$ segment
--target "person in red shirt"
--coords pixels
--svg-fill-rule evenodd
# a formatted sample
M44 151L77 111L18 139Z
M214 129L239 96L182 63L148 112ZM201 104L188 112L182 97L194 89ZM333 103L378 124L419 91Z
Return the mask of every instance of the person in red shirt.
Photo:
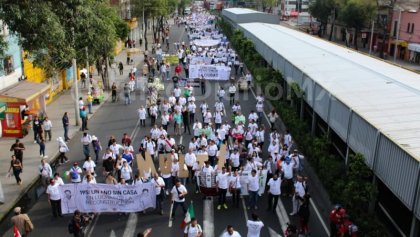
M357 226L353 224L353 222L348 215L345 215L343 218L338 230L338 236L341 237L348 237L346 236L354 237L358 237L358 230Z
M178 77L182 71L182 68L180 64L178 64L175 68L175 72Z
M330 213L330 237L338 237L338 228L340 225L342 221L345 214L345 209L340 206L341 205L336 205L332 211Z

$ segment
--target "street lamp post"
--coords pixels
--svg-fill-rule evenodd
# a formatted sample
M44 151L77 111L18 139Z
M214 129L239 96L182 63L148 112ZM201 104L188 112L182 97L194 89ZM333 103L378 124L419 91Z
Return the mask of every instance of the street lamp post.
M369 52L369 56L372 52L373 38L374 30L375 22L373 19L372 21L371 33L370 37Z

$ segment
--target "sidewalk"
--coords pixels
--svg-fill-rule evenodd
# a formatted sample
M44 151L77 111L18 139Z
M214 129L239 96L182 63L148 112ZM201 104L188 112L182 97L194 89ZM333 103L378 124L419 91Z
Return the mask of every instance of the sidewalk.
M23 173L21 173L22 185L17 185L15 181L14 177L8 178L6 177L10 162L10 156L14 153L9 151L11 146L15 142L15 138L0 138L0 148L3 152L2 158L4 162L4 166L0 171L0 177L1 187L3 190L5 198L5 202L0 205L0 224L2 225L4 221L9 221L6 219L9 213L22 198L33 198L31 197L26 197L28 192L37 181L39 177L38 168L41 159L39 155L39 145L34 143L33 136L33 131L31 130L28 135L20 139L25 147L23 158ZM74 94L72 89L62 92L51 104L47 106L47 114L53 125L52 132L52 140L46 143L46 151L47 159L50 163L59 155L58 148L57 138L65 136L62 124L62 115L67 111L70 121L69 132L69 137L76 140L80 139L81 133L79 129L81 125L81 121L79 117L79 126L75 126ZM134 65L138 66L143 60L143 53L131 54L134 63L130 65L124 64L124 70L123 75L120 75L117 69L110 68L110 86L115 81L118 86L128 80L128 75ZM93 105L92 110L93 114L89 114L89 119L106 103L110 96L110 92L104 92L105 100L99 105ZM126 62L126 50L124 49L120 54L115 57L115 62ZM86 98L88 91L87 87L80 90L81 86L79 81L79 97L83 97L86 105ZM94 70L93 74L94 84L102 78ZM37 198L44 192L37 192Z

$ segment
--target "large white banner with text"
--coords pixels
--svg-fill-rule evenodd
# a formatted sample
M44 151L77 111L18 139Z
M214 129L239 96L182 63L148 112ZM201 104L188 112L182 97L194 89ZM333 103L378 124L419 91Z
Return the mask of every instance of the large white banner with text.
M73 213L77 209L84 213L118 212L137 212L142 211L148 208L155 208L156 202L156 198L154 186L152 183L141 183L134 185L126 185L94 184L66 184L60 186L61 204L63 214Z
M206 65L190 65L189 70L189 77L190 79L201 78L203 75L206 80L229 80L230 75L231 71L231 68L226 66Z

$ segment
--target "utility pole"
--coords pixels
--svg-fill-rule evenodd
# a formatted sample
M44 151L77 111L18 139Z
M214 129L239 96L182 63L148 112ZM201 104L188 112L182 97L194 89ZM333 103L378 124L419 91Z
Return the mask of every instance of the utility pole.
M397 27L396 38L396 40L394 44L394 55L393 59L394 63L396 62L397 50L397 49L399 42L399 36L401 21L401 17L402 11L403 10L399 9L399 14L398 23L396 27Z
M78 126L79 126L79 107L78 98L79 100L78 89L77 72L77 67L76 60L74 57L72 60L73 73L74 89L74 94L75 112L75 125Z
M370 37L369 52L369 56L372 52L373 39L374 29L375 22L373 19L372 21L371 33Z

